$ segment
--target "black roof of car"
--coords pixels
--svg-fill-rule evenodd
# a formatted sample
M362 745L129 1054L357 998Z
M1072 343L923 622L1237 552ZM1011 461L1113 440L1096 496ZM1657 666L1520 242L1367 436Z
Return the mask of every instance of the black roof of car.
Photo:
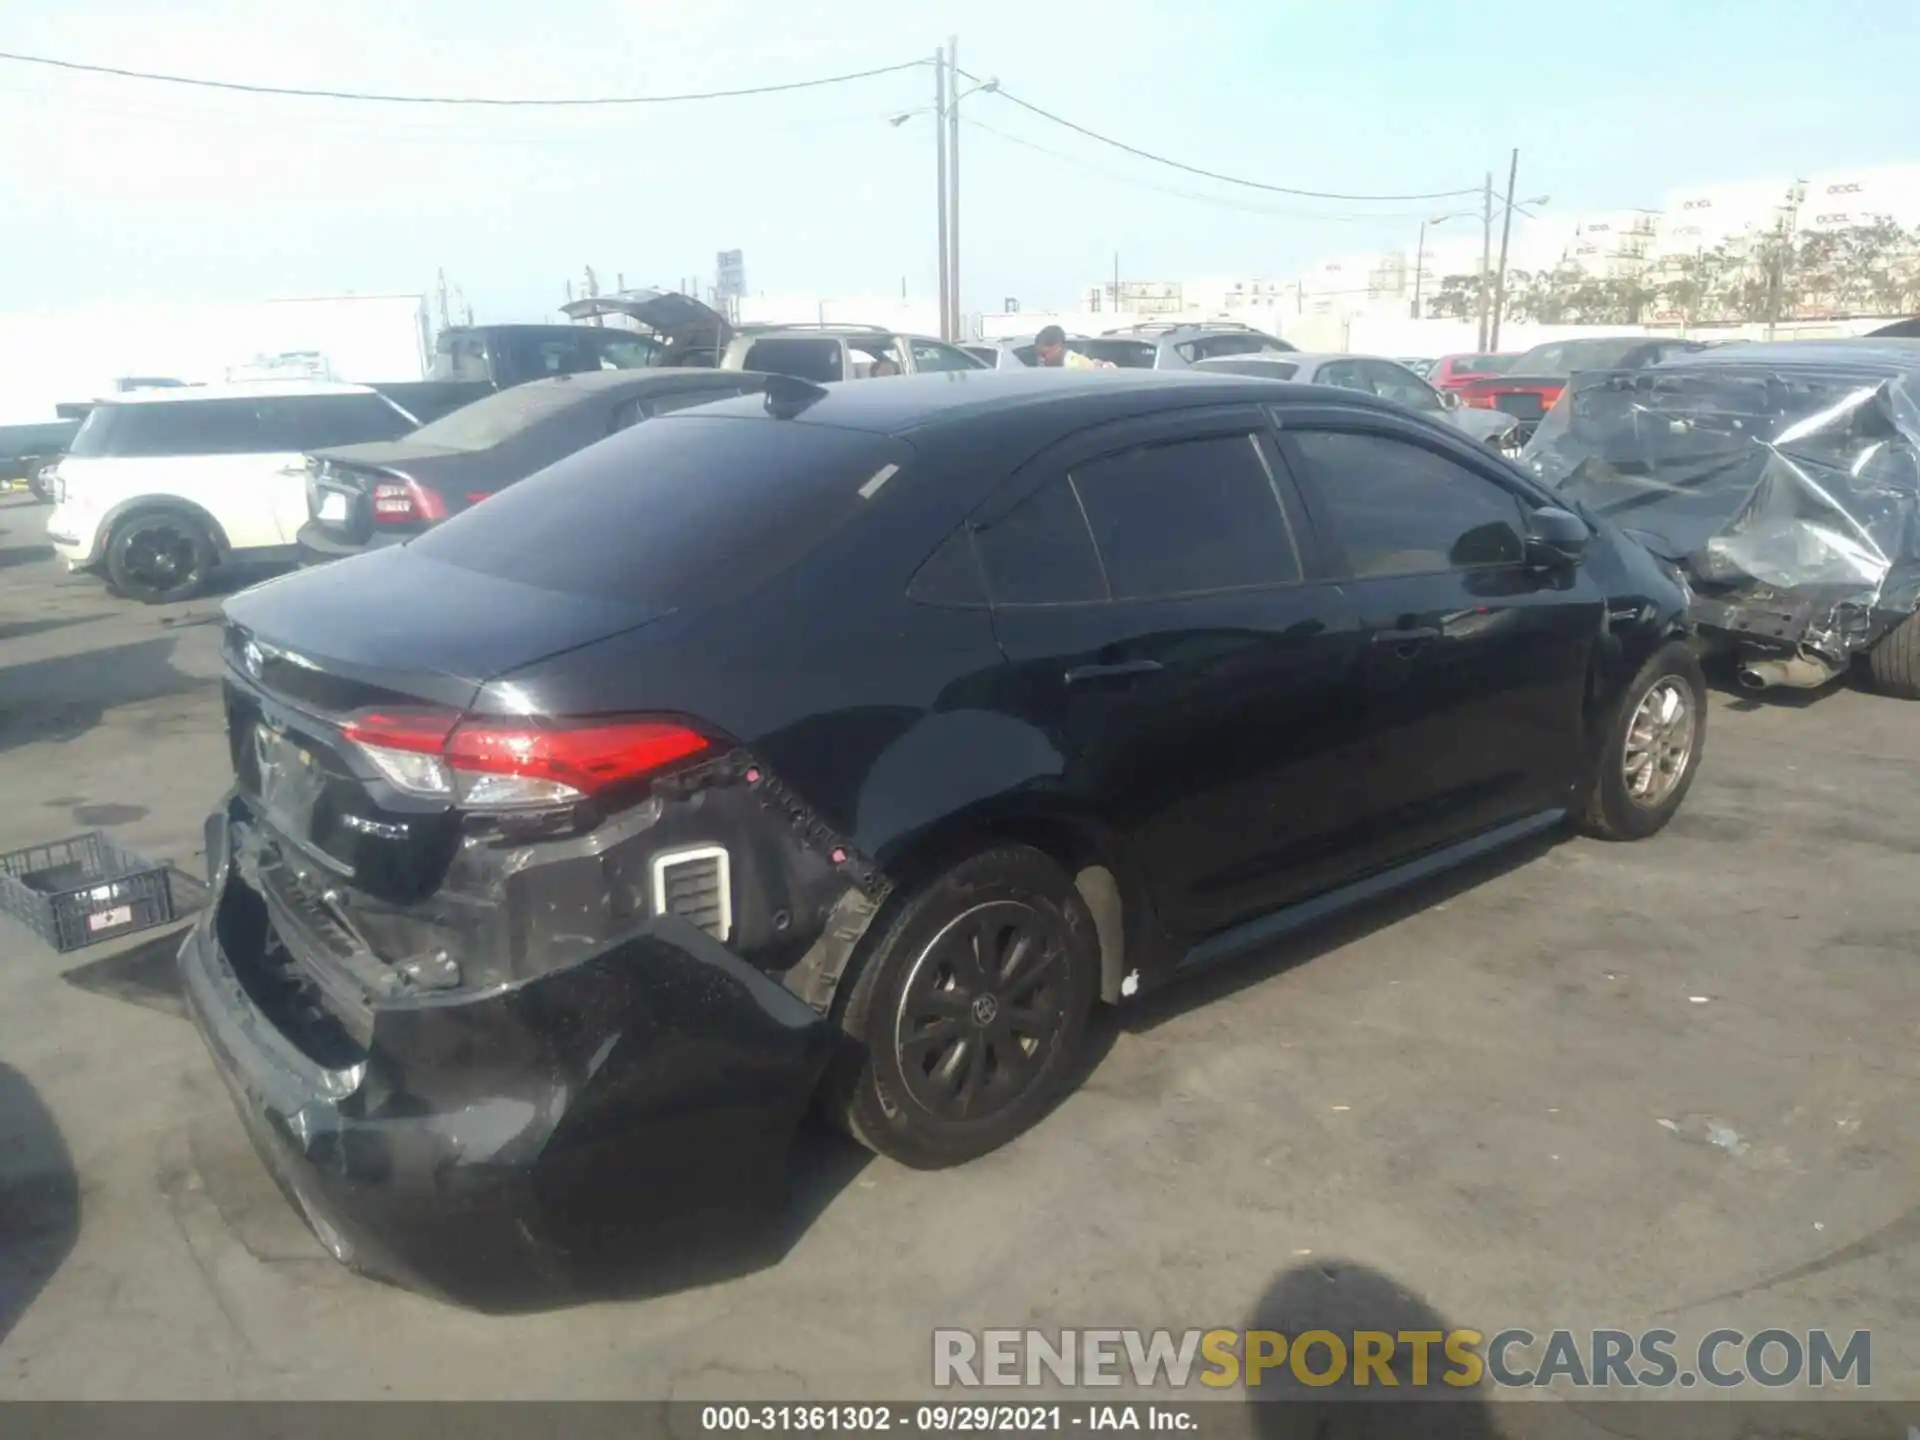
M990 413L1008 414L1045 408L1070 411L1076 422L1089 425L1142 412L1141 398L1152 396L1151 410L1243 402L1275 403L1278 398L1272 381L1223 374L1142 370L1072 370L1046 369L948 371L822 386L822 393L785 423L811 423L899 436ZM1289 386L1285 400L1291 404L1313 399L1366 406L1401 415L1399 408L1359 392L1315 386ZM702 408L701 414L714 417L766 415L766 401L758 395L720 401Z
M1920 372L1920 340L1867 336L1863 337L1780 341L1723 345L1665 359L1656 367L1664 370L1698 366L1815 366L1823 368L1861 368L1887 374Z

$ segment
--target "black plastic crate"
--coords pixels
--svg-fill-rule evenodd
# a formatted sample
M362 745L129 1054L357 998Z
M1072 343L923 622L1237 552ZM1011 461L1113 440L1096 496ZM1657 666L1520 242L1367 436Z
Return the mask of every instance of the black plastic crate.
M205 889L164 862L151 862L124 849L97 831L74 838L0 854L0 909L26 924L56 950L63 953L164 924L199 907Z

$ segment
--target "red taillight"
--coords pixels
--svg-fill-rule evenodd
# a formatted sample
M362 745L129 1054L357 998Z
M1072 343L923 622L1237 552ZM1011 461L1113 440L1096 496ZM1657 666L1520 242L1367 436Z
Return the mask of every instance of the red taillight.
M444 503L438 495L412 480L377 481L372 490L373 513L377 523L411 523L445 519L447 513Z
M1564 388L1542 389L1541 396L1543 412L1552 409L1558 402L1564 392Z
M394 786L417 795L445 798L480 808L511 808L569 803L647 777L713 748L711 738L679 722L649 718L599 717L534 723L515 719L458 719L442 711L361 712L341 727Z
M1496 403L1494 397L1489 394L1471 393L1465 393L1463 399L1467 407L1493 410L1499 408Z

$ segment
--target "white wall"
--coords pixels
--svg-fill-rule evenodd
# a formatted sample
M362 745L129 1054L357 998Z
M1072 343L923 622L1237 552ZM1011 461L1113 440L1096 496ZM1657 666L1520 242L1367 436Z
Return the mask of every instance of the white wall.
M748 296L739 300L739 318L742 323L787 324L869 324L891 328L905 333L937 336L940 332L938 301L869 294L828 297L814 295Z

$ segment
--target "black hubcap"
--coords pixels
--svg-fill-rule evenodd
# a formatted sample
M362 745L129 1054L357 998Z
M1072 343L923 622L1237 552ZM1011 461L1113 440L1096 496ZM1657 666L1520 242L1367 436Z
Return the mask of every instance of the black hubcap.
M194 547L190 538L170 526L152 526L138 531L131 537L125 555L125 568L134 579L158 589L168 589L190 576L194 567Z
M976 906L949 923L918 957L903 993L896 1029L896 1052L911 1098L924 1109L944 1120L981 1120L1006 1107L1024 1093L1047 1061L1064 1021L1066 937L1059 919L1020 901L1002 901Z

